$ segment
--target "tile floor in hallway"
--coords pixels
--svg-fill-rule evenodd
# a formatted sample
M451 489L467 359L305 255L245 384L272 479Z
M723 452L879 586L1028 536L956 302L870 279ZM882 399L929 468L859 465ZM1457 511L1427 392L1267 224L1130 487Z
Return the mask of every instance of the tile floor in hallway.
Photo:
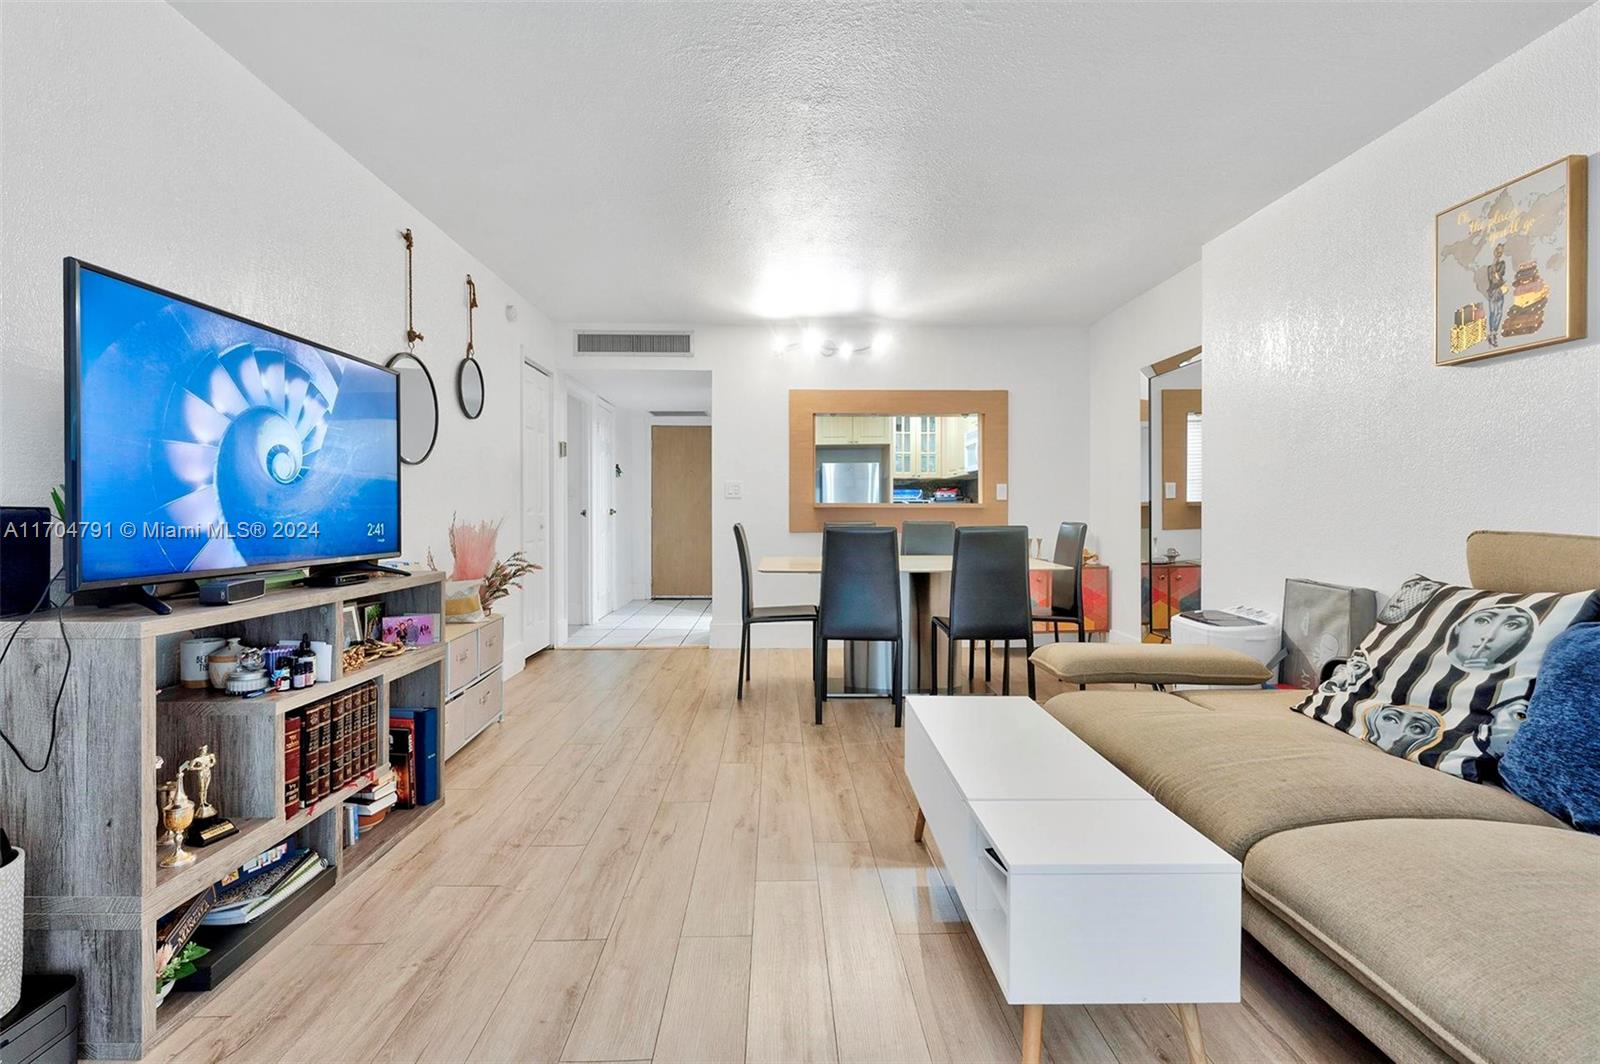
M685 599L642 599L633 601L607 615L592 625L572 626L563 646L569 648L605 647L646 647L709 646L710 599L689 598Z

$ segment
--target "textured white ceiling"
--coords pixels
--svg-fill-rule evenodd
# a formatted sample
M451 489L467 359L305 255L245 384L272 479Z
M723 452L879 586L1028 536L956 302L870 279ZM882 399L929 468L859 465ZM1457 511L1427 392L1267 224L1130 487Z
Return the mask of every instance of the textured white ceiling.
M618 322L736 321L821 315L1009 323L1088 321L1199 257L1200 245L1584 7L1583 3L822 3L730 4L178 3L185 16L555 319Z

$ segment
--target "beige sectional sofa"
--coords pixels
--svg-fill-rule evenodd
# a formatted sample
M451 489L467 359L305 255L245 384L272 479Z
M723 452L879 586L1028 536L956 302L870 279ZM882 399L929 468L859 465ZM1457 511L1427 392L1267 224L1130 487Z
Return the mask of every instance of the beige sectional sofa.
M1058 695L1046 708L1168 807L1244 862L1244 927L1390 1056L1402 1061L1600 1062L1600 837L1581 833L1499 787L1472 783L1397 757L1289 709L1301 695L1282 691L1201 690L1178 693L1089 690ZM1600 588L1600 538L1477 532L1468 542L1469 569L1474 586L1515 592Z

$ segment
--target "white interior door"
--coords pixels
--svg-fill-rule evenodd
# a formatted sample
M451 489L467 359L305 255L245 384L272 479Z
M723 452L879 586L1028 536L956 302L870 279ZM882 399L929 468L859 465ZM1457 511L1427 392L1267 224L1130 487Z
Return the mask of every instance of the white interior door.
M592 591L594 596L594 618L604 617L617 607L613 588L615 583L615 528L616 500L614 471L615 455L615 417L613 409L597 405L594 409L594 445L592 509L593 551Z
M551 618L550 448L551 378L533 366L523 363L522 501L523 505L522 548L528 560L542 568L524 579L522 598L523 610L523 645L528 655L552 645Z
M566 574L568 623L574 627L589 624L595 619L592 609L591 577L592 523L591 517L592 443L591 405L569 391L567 399L566 514L568 534L566 538Z

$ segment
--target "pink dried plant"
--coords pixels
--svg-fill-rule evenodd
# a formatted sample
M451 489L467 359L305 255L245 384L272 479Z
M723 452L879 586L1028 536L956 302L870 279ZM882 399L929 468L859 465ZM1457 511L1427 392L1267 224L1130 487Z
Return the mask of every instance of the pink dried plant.
M488 574L495 561L496 541L503 518L492 522L487 520L474 523L457 521L453 513L449 533L449 544L453 561L450 580L481 580Z

